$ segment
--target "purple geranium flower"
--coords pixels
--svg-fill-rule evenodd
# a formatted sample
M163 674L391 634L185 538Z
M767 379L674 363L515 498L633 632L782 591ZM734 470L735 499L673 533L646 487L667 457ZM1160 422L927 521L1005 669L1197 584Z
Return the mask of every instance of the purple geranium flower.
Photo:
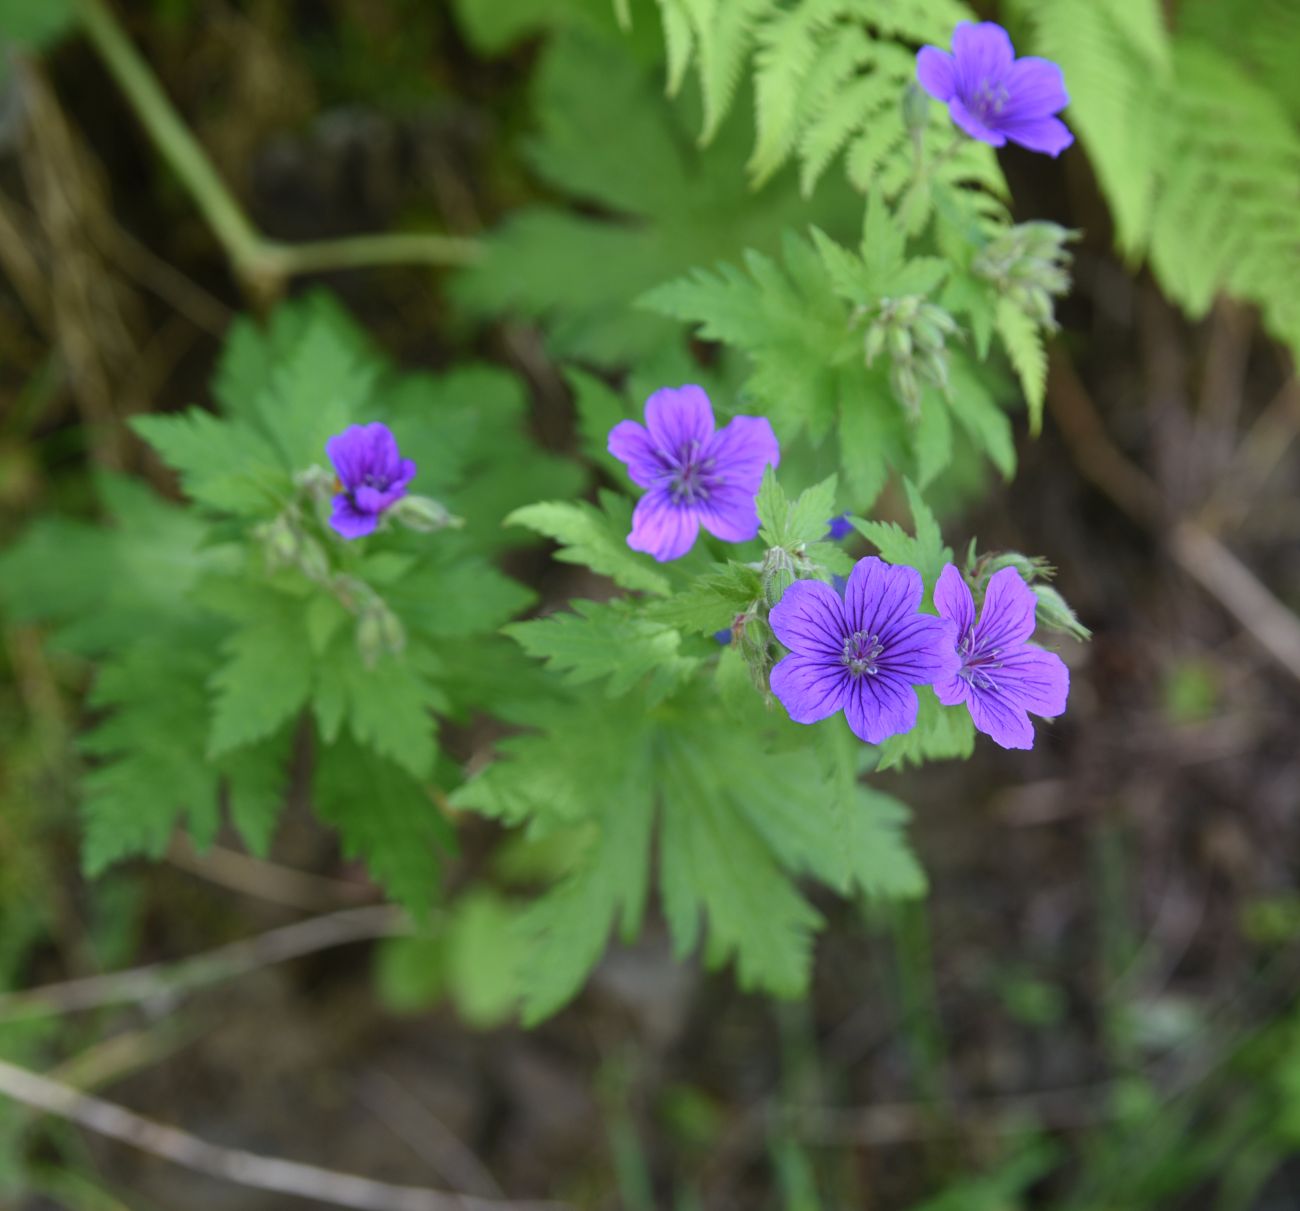
M1060 657L1026 642L1035 629L1036 596L1013 567L1003 568L990 578L977 624L972 593L957 568L950 564L944 568L935 590L935 604L941 616L954 622L956 629L956 651L961 666L950 676L935 683L936 694L944 705L966 704L976 728L1007 749L1030 749L1035 736L1027 711L1048 718L1064 712L1069 688L1069 672Z
M952 677L958 669L953 625L944 619L918 612L923 594L922 576L912 567L891 566L872 556L856 562L842 597L822 581L800 580L790 585L769 615L773 632L790 651L772 670L769 686L794 721L809 725L843 709L852 732L872 744L912 729L917 719L918 701L913 686Z
M828 519L828 529L825 541L840 541L854 532L854 528L849 518L849 514L845 513Z
M376 528L380 516L406 494L406 486L416 474L416 463L401 457L395 438L387 426L380 422L362 426L352 426L327 440L326 452L341 482L342 491L333 497L333 512L329 520L334 530L346 539L354 539L372 533Z
M1008 141L1055 157L1073 142L1073 135L1055 115L1069 103L1059 65L1038 57L1015 58L1013 46L1005 29L993 22L960 22L954 30L952 55L932 45L921 48L917 61L917 79L924 91L948 105L951 117L968 135L998 148Z
M626 419L613 427L608 438L608 451L626 464L632 481L649 490L636 506L628 545L663 562L683 556L694 544L700 525L723 541L740 542L754 538L760 526L754 502L766 467L779 462L779 448L768 419L739 415L717 431L709 399L701 386L687 385L655 391L645 405L646 426Z

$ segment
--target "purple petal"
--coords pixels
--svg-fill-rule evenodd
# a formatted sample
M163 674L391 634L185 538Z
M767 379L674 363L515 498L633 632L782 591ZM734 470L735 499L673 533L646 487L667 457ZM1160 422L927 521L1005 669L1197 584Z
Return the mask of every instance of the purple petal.
M405 485L400 484L381 490L364 485L356 489L353 494L358 511L364 513L380 514L389 508L407 494Z
M991 674L996 680L999 690L1018 706L1037 715L1051 718L1065 712L1069 689L1069 670L1058 655L1027 644L1019 649L1003 656L1000 668Z
M917 612L924 592L920 573L911 567L888 565L876 557L870 556L858 561L851 573L845 590L844 613L849 633L858 631L881 636L891 624Z
M991 129L974 116L959 97L954 97L949 103L949 113L955 123L971 137L995 147L1000 147L1006 144L1006 136L996 130Z
M917 55L916 74L917 81L923 90L941 102L947 102L955 95L957 87L956 67L952 56L939 48L931 46L923 46Z
M399 464L399 473L389 486L393 488L399 488L404 489L416 475L418 468L416 463L409 459L400 459Z
M867 743L877 744L891 736L909 731L917 723L918 701L915 691L909 684L884 672L850 679L844 704L845 716L853 733Z
M369 449L368 466L369 472L386 481L391 481L399 476L402 462L395 437L385 424L377 422L365 426Z
M344 539L351 540L370 534L376 529L377 519L374 514L359 511L346 494L338 494L332 498L333 510L328 524Z
M794 722L805 724L815 723L836 713L844 704L850 680L842 663L809 658L793 652L775 665L770 674L770 688Z
M1012 65L1006 79L1008 101L1000 115L999 125L1053 115L1068 106L1069 97L1064 85L1062 72L1059 65L1049 60L1027 55L1019 59Z
M959 22L954 30L953 41L953 54L958 83L958 93L968 98L988 84L1004 82L1014 60L1014 50L1006 29L993 22Z
M930 684L937 680L946 680L960 670L961 662L956 652L956 633L952 621L926 614L914 614L886 627L880 636L883 650L878 663L881 669L911 684Z
M653 489L637 503L633 516L633 526L627 540L629 548L648 553L661 563L679 558L691 549L698 535L699 521L694 511L676 506L665 489Z
M975 652L1009 651L1025 643L1033 632L1035 625L1036 598L1015 568L1008 567L1000 570L990 578L980 616L974 635L974 648Z
M385 498L387 494L369 486L363 485L355 490L353 494L356 509L358 513L376 515L382 511L385 506Z
M839 662L843 652L843 644L847 631L841 599L827 584L813 580L797 580L786 588L780 600L770 611L769 622L778 640L793 652Z
M1000 126L1009 140L1022 146L1031 151L1057 156L1074 142L1074 136L1062 121L1054 117L1038 118L1039 119L1000 122Z
M972 593L958 569L952 564L947 564L940 575L934 593L934 604L940 616L954 622L958 641L973 628L975 621L975 611Z
M779 463L779 447L770 423L765 417L736 416L710 439L705 456L716 460L715 476L745 489L756 495L767 464L776 467Z
M624 463L633 482L642 487L652 487L668 469L655 447L649 432L643 425L631 420L624 420L615 425L610 432L607 444L608 452Z
M973 722L977 730L989 736L1000 746L1007 749L1032 749L1034 740L1034 732L1025 710L994 689L983 689L971 684L967 705Z
M971 689L969 681L957 672L948 676L937 679L933 684L933 688L941 704L948 706L955 706L967 702Z
M744 490L737 486L725 486L712 491L707 500L697 501L693 505L704 528L720 539L731 542L741 542L750 540L757 536L760 525L755 503L756 491Z
M694 385L685 385L677 389L663 388L650 395L645 406L647 427L655 448L673 459L690 448L693 441L702 447L714 433L715 425L712 409L707 395L701 387Z
M354 425L327 440L325 450L339 478L345 485L352 486L361 482L365 475L368 444L363 427Z

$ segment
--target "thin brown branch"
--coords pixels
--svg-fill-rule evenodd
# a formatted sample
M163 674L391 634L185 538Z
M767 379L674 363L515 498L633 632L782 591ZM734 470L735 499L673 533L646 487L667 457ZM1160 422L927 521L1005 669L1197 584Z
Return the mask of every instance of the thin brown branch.
M1198 525L1189 520L1176 524L1170 536L1171 548L1181 568L1232 613L1259 645L1300 681L1300 621L1255 576L1229 549Z
M314 918L245 939L175 963L162 963L0 995L0 1021L61 1014L114 1005L139 1003L159 998L175 998L261 968L345 944L404 934L411 928L404 913L390 906L378 905L347 910Z
M1256 644L1289 673L1300 681L1300 622L1224 544L1195 520L1183 519L1166 528L1166 506L1156 485L1113 444L1089 395L1065 356L1054 352L1050 366L1048 402L1055 420L1070 447L1080 472L1135 521L1166 539L1169 551L1179 567L1239 621Z
M98 1134L112 1138L186 1168L247 1187L365 1211L543 1211L556 1211L560 1204L503 1202L418 1187L400 1186L306 1164L217 1146L179 1129L151 1120L123 1107L85 1093L5 1061L0 1061L0 1093L22 1104L72 1122Z
M185 836L177 835L167 853L167 860L179 868L222 887L257 899L308 912L329 912L345 907L374 902L377 894L373 886L334 879L293 869L214 844L200 855Z

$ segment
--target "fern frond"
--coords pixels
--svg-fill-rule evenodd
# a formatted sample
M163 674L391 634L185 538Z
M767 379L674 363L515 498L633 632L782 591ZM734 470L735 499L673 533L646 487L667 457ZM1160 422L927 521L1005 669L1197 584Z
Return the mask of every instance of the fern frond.
M1058 0L1033 7L1036 52L1060 64L1072 99L1067 117L1087 148L1102 188L1111 204L1119 247L1133 254L1145 244L1150 224L1154 190L1155 134L1151 120L1156 103L1151 95L1170 75L1170 57L1158 0Z
M916 48L923 43L947 44L957 22L975 15L962 0L658 0L668 55L668 91L675 94L689 65L694 62L704 100L703 142L709 142L732 103L740 74L752 60L755 102L755 142L747 167L753 184L760 187L793 157L800 165L801 188L807 197L835 158L847 149L848 179L863 193L880 183L891 201L899 196L915 177L914 150L904 124L902 100L914 77ZM1005 186L991 150L983 147L944 164L932 184L946 190L985 191L988 195L970 209L975 216L1003 223ZM952 124L936 114L933 131L941 144ZM918 230L929 215L929 202L911 216Z
M822 48L819 36L834 22L842 7L842 0L809 0L793 10L775 17L757 30L757 49L754 56L756 137L754 149L747 167L754 182L759 185L780 168L794 149L799 124L802 95Z
M698 71L704 106L704 120L700 138L701 144L707 144L717 132L731 105L745 64L750 56L759 23L779 13L778 0L683 0L694 24L698 58Z

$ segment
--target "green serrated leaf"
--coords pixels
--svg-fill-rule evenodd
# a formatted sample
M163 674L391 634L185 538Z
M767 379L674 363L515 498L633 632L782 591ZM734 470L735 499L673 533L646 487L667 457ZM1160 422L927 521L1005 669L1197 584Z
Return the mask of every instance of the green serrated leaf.
M574 612L511 625L505 630L529 655L546 661L548 667L563 674L567 683L578 685L609 678L606 694L621 697L646 676L653 676L652 700L663 696L694 672L697 660L679 655L680 633L665 624L643 618L624 602L600 603L580 600L569 602Z
M917 686L919 707L917 723L911 731L886 739L880 747L880 769L903 768L909 764L920 765L926 761L969 757L974 750L974 728L965 706L947 707L941 704L930 686Z
M922 574L928 601L944 565L952 561L952 550L944 544L938 523L916 486L906 479L904 486L913 520L915 535L909 535L896 523L850 519L855 528L875 546L884 560L889 563L914 567Z
M273 367L269 384L256 403L260 421L279 453L282 467L292 473L326 461L325 441L365 416L377 372L376 364L362 359L354 347L339 340L335 324L314 318L291 351Z
M688 589L662 601L651 603L646 610L647 617L666 624L701 634L712 634L731 626L735 616L752 606L762 595L761 578L756 570L742 563L716 564L710 571L696 578Z
M832 232L847 230L856 212L856 199L838 183L809 202L801 199L793 173L782 173L757 193L744 180L749 136L741 119L725 124L706 152L692 146L687 127L697 124L695 97L677 107L663 97L663 66L638 64L625 43L572 28L548 41L534 79L534 107L541 129L530 147L530 159L547 184L583 204L586 214L537 205L515 213L486 240L485 255L454 284L460 304L481 317L510 312L542 322L554 353L611 369L639 361L678 339L679 327L659 316L627 307L627 300L714 258L739 257L744 248L775 251L783 228L812 221ZM667 27L682 33L690 19L677 20L664 8ZM731 13L754 0L740 0L721 7Z
M213 693L212 724L206 752L215 758L270 735L293 717L306 705L311 689L313 661L298 602L274 593L258 593L259 608L256 618L237 629L222 645L225 661L210 680Z
M607 576L626 589L666 595L670 588L668 578L655 570L651 558L631 550L625 545L631 522L631 509L628 503L610 493L601 493L601 510L586 502L542 502L517 509L505 519L506 524L524 526L562 544L555 558L565 562L583 564L599 574Z
M136 417L131 420L132 428L154 448L165 463L180 474L183 489L190 498L219 511L247 517L271 515L286 500L291 483L278 464L277 453L260 433L238 422L223 421L196 407L178 415Z
M1047 370L1047 356L1042 334L1038 326L1012 303L1004 299L998 303L996 311L996 330L1024 390L1029 409L1031 433L1037 434L1040 430L1046 394Z
M401 768L371 751L342 739L319 752L312 782L312 800L319 815L338 830L346 857L363 859L372 877L397 901L419 918L427 918L439 886L440 870L438 851L451 848L455 834L424 787Z
M345 722L352 740L396 764L414 778L421 779L429 775L436 753L436 729L432 711L446 706L446 699L416 667L411 647L400 657L385 656L369 669L364 663L350 631L340 633L326 658L318 663L310 704L323 739L329 744L335 743Z
M630 412L623 398L602 380L577 368L570 367L565 370L565 377L575 395L575 405L578 415L578 429L586 456L623 484L628 482L623 464L608 452L607 445L610 432L617 423L630 418Z
M782 547L790 550L824 539L831 516L835 515L835 503L838 479L833 475L803 492L795 502L791 503L777 481L775 471L769 466L766 470L756 500L756 506L761 524L760 537L769 547Z
M293 732L286 730L282 735L264 743L242 748L219 763L226 780L227 797L231 822L253 854L265 858L269 853L288 789Z
M202 759L209 719L204 683L211 666L207 652L212 638L201 633L191 634L185 646L156 641L138 642L102 666L90 698L92 707L112 712L80 744L92 763L82 779L82 863L88 875L96 876L118 861L135 855L162 856L177 824L185 818L199 847L211 843L219 824L219 773Z

